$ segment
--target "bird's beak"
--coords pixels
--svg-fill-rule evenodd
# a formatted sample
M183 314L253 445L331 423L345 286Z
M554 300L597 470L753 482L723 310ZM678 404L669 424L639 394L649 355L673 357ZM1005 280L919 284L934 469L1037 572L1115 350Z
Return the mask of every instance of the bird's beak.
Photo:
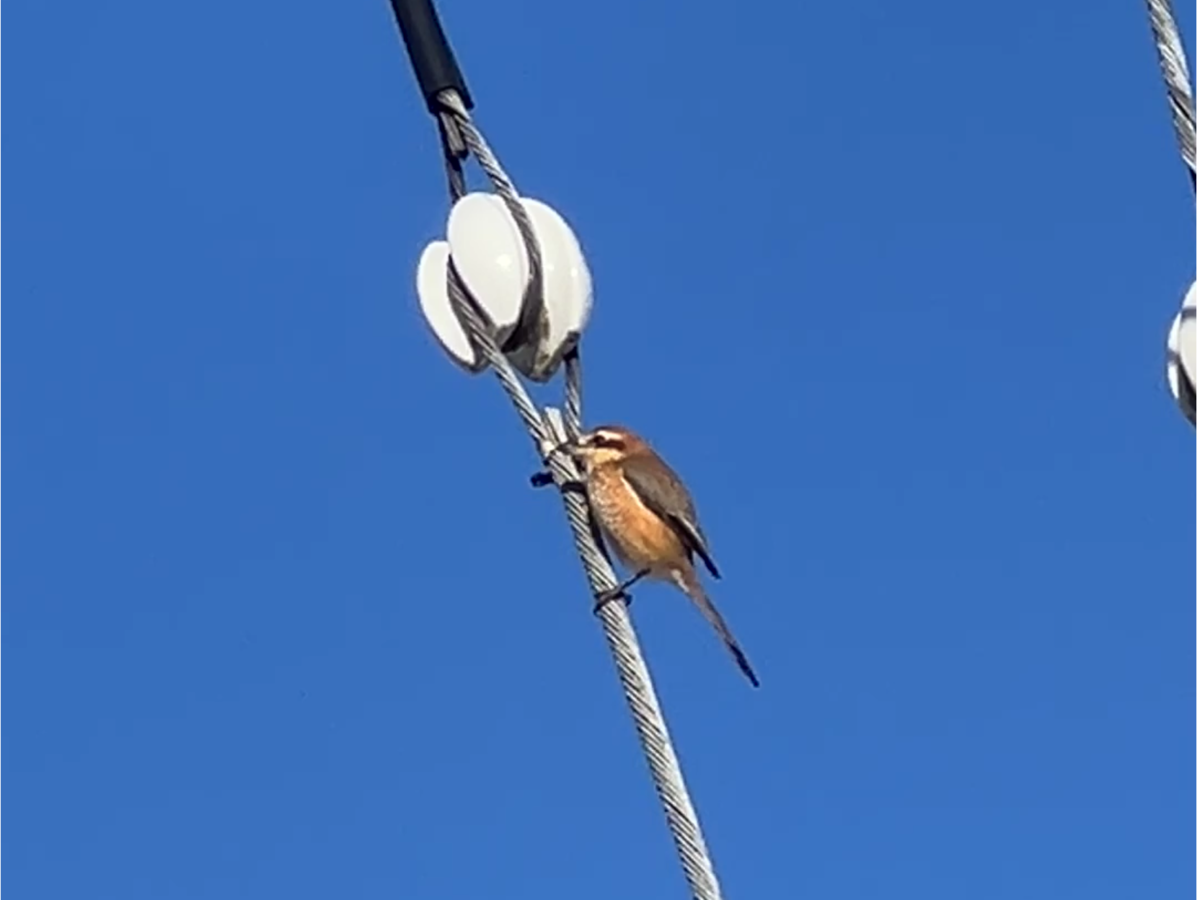
M554 449L555 452L561 452L573 457L577 456L580 449L580 443L569 439L557 445Z

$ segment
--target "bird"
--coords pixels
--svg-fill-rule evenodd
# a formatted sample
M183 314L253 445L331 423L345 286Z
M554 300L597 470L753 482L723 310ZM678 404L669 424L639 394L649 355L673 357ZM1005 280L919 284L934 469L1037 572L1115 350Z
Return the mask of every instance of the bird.
M613 550L620 561L635 574L625 582L597 598L597 609L614 598L626 596L625 590L644 577L672 583L691 599L725 644L744 675L756 689L760 683L748 659L702 585L693 561L697 555L715 579L721 577L701 528L692 498L682 480L644 439L626 427L603 424L559 446L579 464L589 505L606 544Z

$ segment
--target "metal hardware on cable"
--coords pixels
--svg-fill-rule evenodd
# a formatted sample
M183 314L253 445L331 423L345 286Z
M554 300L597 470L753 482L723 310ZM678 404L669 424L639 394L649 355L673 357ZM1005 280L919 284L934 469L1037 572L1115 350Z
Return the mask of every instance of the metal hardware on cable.
M463 164L472 155L489 179L520 240L513 253L502 253L506 266L528 266L516 321L511 319L511 291L475 296L463 274L477 262L469 239L435 242L427 247L418 269L418 295L437 339L456 362L474 373L490 367L516 410L560 493L576 547L594 597L613 591L620 584L596 537L587 500L567 487L580 479L573 460L556 448L582 432L582 365L579 342L591 303L591 280L572 232L552 209L521 197L470 116L472 106L461 75L429 0L391 0L423 94L438 123L451 202L455 207L469 200ZM721 900L720 888L649 673L624 603L605 603L597 613L692 896L698 900ZM564 410L537 410L517 371L535 380L545 381L561 368L564 373ZM471 216L495 221L487 205L477 202ZM487 233L503 239L503 228ZM553 265L545 265L548 251Z

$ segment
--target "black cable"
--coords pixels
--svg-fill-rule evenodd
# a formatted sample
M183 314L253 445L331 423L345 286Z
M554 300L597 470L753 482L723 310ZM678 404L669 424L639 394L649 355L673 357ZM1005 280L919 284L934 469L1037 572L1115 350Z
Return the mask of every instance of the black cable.
M442 108L437 96L442 90L451 89L457 91L467 109L473 108L473 103L464 79L446 37L431 0L390 0L393 10L421 91L432 114L438 115Z

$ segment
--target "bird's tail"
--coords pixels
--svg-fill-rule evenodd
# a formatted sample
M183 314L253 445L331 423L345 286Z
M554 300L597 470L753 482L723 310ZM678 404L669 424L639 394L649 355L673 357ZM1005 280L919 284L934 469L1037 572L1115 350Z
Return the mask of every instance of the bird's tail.
M673 577L677 585L695 603L711 626L715 629L733 656L740 669L755 687L759 687L759 681L747 658L723 618L709 598L693 569L684 570L676 570Z

